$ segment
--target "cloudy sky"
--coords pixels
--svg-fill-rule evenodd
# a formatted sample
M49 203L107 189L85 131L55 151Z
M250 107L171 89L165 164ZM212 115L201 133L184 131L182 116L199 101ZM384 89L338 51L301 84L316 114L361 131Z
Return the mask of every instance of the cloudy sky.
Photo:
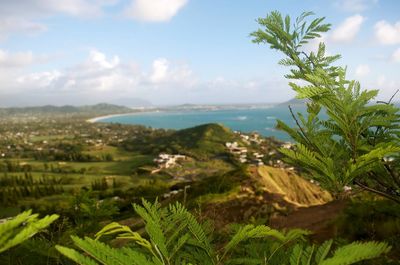
M304 11L313 11L319 16L325 16L327 22L333 24L332 31L322 37L330 54L341 53L343 57L339 64L347 65L349 77L360 80L364 88L380 88L380 99L388 99L400 86L400 1L395 0L234 0L21 0L0 0L0 106L86 104L101 102L126 102L130 99L137 98L148 100L157 105L192 103L247 103L278 102L290 99L294 95L283 76L288 70L277 65L280 55L265 46L252 44L248 34L258 28L255 19L275 10L295 16Z

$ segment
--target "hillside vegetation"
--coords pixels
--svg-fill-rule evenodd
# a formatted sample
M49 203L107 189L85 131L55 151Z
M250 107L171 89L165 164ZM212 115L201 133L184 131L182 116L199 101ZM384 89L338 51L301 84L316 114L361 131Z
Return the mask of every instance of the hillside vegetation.
M112 114L116 114L133 112L133 110L127 107L123 106L116 105L104 103L100 103L95 105L77 106L68 105L62 106L56 106L52 105L29 107L18 107L0 108L0 115L26 115L39 114L43 115L50 114L52 115L57 114L73 114L90 115L94 116Z
M171 147L179 149L177 151L181 150L185 153L200 157L204 156L226 154L226 149L225 144L226 142L238 140L238 137L228 128L220 124L206 124L191 128L178 131L166 139L170 142Z
M150 135L147 137L138 138L128 141L127 145L129 149L142 151L144 153L150 153L157 154L162 152L171 153L178 153L199 159L207 159L213 157L222 155L227 156L228 154L225 145L226 142L235 141L240 141L239 137L229 129L219 124L205 124L195 127L176 131L172 131L167 134L161 135Z

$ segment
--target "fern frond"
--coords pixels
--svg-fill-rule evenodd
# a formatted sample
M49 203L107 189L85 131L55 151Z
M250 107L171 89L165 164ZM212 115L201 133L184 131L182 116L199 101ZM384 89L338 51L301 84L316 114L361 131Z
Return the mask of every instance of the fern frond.
M294 228L296 229L290 229L285 235L285 236L284 242L287 242L297 240L299 239L304 240L304 237L310 235L311 233L312 232L302 229L298 229Z
M302 258L301 256L302 263L300 264L305 265L311 265L312 260L314 251L315 249L315 245L310 245L312 246L307 246L303 251Z
M107 265L115 265L132 264L132 261L129 261L125 255L119 251L114 249L107 245L99 241L94 240L87 237L83 239L77 238L79 237L72 236L72 239L77 247L78 247L93 258L102 264Z
M133 240L138 244L146 248L150 251L152 251L152 246L150 242L140 236L140 234L136 232L134 232L127 226L121 225L115 222L112 222L101 229L95 236L96 236L96 240L105 235L118 234L118 238L128 239Z
M0 253L4 251L21 243L30 238L43 229L47 227L59 217L58 215L52 215L39 219L37 214L31 214L31 210L22 213L0 225Z
M324 96L326 94L330 93L330 90L326 88L322 87L316 87L311 85L309 86L304 86L302 87L292 82L289 83L289 84L297 93L296 98L303 99L307 99L311 98ZM319 82L321 82L320 79Z
M73 249L57 245L56 244L56 248L59 252L65 256L78 264L83 265L98 265L99 263L88 257L83 255L77 251Z
M153 205L144 199L142 200L144 208L134 203L134 208L136 213L142 217L145 223L145 229L150 238L150 240L157 253L159 253L161 259L168 258L168 251L166 245L166 240L162 226L162 214L164 214L163 210L160 209L160 205L157 201Z
M230 259L226 262L223 264L230 265L257 265L261 264L260 262L260 258L232 258L234 259Z
M251 225L247 225L245 226L240 228L232 238L225 246L224 248L224 252L222 256L223 257L230 251L234 248L236 247L242 242L249 239L255 238L272 237L279 240L280 241L285 241L285 236L280 232L276 230L263 225L257 226Z
M318 265L319 264L326 258L330 251L333 241L334 240L328 240L318 247L318 248L315 255L315 261Z
M121 252L125 254L128 258L130 260L136 262L136 264L151 265L163 265L163 263L158 259L153 256L151 260L149 259L143 254L133 249L126 247L125 247L121 249Z
M354 243L344 246L336 250L333 257L327 259L321 262L320 265L344 265L353 264L361 261L375 258L381 255L389 252L391 248L385 243L371 242L364 243L354 242Z
M175 205L176 206L171 208L172 211L176 213L180 213L185 220L187 227L190 232L191 236L198 242L198 246L200 246L211 258L213 254L213 250L211 246L208 238L202 226L201 225L192 214L185 209L180 203L176 203Z
M301 258L303 254L303 249L301 245L297 244L293 249L290 258L290 265L299 265L303 264L301 263L302 259Z

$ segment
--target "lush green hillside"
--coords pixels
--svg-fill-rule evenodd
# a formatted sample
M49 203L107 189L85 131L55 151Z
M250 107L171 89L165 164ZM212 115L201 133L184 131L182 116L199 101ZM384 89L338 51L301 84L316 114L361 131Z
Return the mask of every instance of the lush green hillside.
M128 149L137 150L147 153L157 154L163 152L174 154L178 153L187 155L195 158L202 159L210 158L210 157L228 154L225 146L225 142L240 141L239 137L229 129L219 124L206 124L194 127L177 131L172 131L163 136L155 135L149 138L143 138L131 140L127 142Z
M294 106L305 106L305 105L307 101L303 99L301 99L293 98L288 101L280 103L279 106L289 106L287 105Z
M122 106L104 103L100 103L95 105L79 106L73 106L69 105L61 106L55 106L51 105L30 107L20 107L0 108L0 115L6 115L43 114L71 114L94 115L99 115L110 114L125 113L132 112L132 109Z
M225 142L238 140L236 135L229 129L219 124L206 124L195 127L183 130L178 131L170 136L168 140L173 148L180 149L186 153L193 153L199 155L208 155L212 154L216 155L221 154L226 152Z

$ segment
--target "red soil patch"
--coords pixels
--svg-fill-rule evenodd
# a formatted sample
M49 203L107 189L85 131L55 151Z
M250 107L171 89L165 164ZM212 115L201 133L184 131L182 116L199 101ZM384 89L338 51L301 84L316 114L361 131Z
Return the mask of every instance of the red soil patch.
M323 205L309 207L307 208L300 208L285 216L281 215L273 216L270 220L270 226L274 228L280 229L285 228L289 229L292 228L299 228L309 230L314 233L313 234L312 238L318 241L322 241L326 240L335 236L335 231L334 222L340 214L344 209L346 205L346 201L334 201Z
M273 193L274 190L268 187L269 183L265 183L265 176L261 176L259 171L256 167L248 168L252 178L243 183L241 191L236 197L224 202L214 203L210 203L202 206L201 217L213 220L216 230L224 230L229 223L247 223L253 220L258 224L264 222L264 224L277 229L301 228L314 232L312 238L319 241L334 237L335 231L333 222L340 214L346 206L346 201L334 201L323 204L326 196L326 192L318 188L313 187L298 176L283 170L273 169L269 170L274 173L274 182L279 184L285 192ZM312 202L319 200L320 205L305 207L299 207L299 203L291 203L286 192L291 192L292 198L301 198L306 196L317 199ZM290 179L295 177L296 179L284 182L282 180ZM294 185L291 183L295 181Z

